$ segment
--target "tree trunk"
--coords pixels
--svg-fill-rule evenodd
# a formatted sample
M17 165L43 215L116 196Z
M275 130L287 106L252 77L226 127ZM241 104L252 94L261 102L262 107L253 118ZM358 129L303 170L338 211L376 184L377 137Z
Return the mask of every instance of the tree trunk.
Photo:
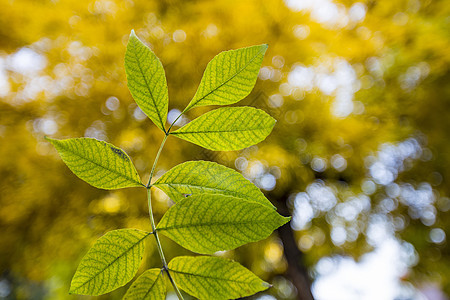
M279 237L283 244L285 257L288 265L287 276L289 280L293 283L297 290L297 299L302 300L314 300L311 290L311 281L309 277L307 269L304 264L304 255L298 247L294 235L290 222L277 229ZM275 204L280 214L286 216L290 215L286 202L290 193L288 193L280 197L274 197L269 199L275 199L279 200Z

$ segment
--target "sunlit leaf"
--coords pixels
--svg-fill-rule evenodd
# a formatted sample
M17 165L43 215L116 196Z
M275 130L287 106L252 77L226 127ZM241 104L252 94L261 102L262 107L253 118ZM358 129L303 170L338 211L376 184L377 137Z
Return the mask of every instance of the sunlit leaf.
M257 241L268 237L275 229L289 221L289 218L282 217L272 208L255 202L251 202L235 197L217 194L196 194L178 202L166 212L157 227L158 231L167 236L182 246L197 253L210 254L217 251L233 249L247 243Z
M95 187L105 189L114 189L143 186L139 176L131 160L123 150L111 144L91 138L76 138L63 140L59 140L47 138L54 146L65 163L75 175Z
M230 195L239 198L260 203L269 207L275 208L264 195L255 185L245 178L239 173L229 168L213 162L203 161L189 161L176 166L167 172L153 184L161 189L176 202L184 199L186 195L205 193Z
M264 44L255 46L222 52L213 58L208 64L196 93L191 101L187 106L186 111L196 106L213 105L225 105L235 103L239 101L248 95L254 87L261 64L268 46Z
M97 295L104 294L124 285L130 281L135 275L139 267L144 251L144 239L152 233L150 233L134 229L121 229L108 232L102 238L98 239L81 261L72 280L70 290L70 294Z
M270 285L263 281L250 271L236 262L226 259L215 257L202 256L198 257L181 256L175 258L168 263L169 269L177 285L186 292L199 299L209 299L213 300L228 299L234 299L252 295L260 291L266 290Z
M176 131L171 133L175 136L211 150L237 150L245 148L258 143L265 139L271 132L276 122L273 118L263 111L252 107L227 107L214 110L200 116Z
M130 287L124 296L123 300L164 300L166 297L166 288L165 281L163 275L163 271L160 269L151 269L144 272Z
M132 31L128 43L125 58L125 67L129 89L134 99L142 110L161 130L165 131L165 123L168 111L168 92L165 74L162 64L155 54L135 35L134 31Z

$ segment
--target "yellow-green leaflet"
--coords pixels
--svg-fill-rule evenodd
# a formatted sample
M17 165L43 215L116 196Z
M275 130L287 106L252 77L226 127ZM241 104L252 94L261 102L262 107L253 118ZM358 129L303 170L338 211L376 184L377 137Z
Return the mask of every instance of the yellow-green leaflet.
M276 121L269 115L263 111L252 107L227 107L214 110L202 115L179 129L171 133L179 138L186 140L203 147L212 150L220 150L224 151L233 150L239 150L251 146L260 142L266 138L272 130Z
M79 265L71 283L70 294L97 295L104 294L114 290L126 284L134 277L140 265L144 250L144 239L152 233L133 229L121 229L108 232L97 241L83 258Z
M211 254L217 251L233 249L247 243L261 240L267 237L276 229L291 219L280 216L273 208L255 202L251 202L235 197L217 194L196 194L178 202L166 212L157 227L157 231L167 236L185 248L194 252L205 254Z
M141 274L138 279L136 279L127 291L122 300L164 300L166 297L166 287L165 280L163 276L163 271L160 269L150 269Z
M234 170L213 162L203 161L190 161L178 165L168 171L153 184L162 190L175 202L185 199L185 195L191 195L204 193L229 195L237 198L241 198L250 201L254 201L272 208L276 208L271 203L257 187L247 179Z
M171 260L168 265L171 273L177 285L186 292L199 299L204 300L221 300L241 298L267 289L270 285L260 279L250 271L236 262L226 259L215 257L201 256L197 257L181 256Z
M268 46L265 44L235 50L225 51L214 57L208 64L196 93L191 101L186 108L185 111L197 106L212 105L225 105L235 103L241 100L249 94L254 87L261 64Z
M143 185L136 169L128 155L121 149L109 143L90 138L76 138L63 140L49 139L65 163L75 175L95 187L106 189L116 189L128 187L146 187L152 233L135 229L123 229L110 231L96 241L81 261L72 280L69 293L96 296L108 293L129 283L138 272L144 252L145 239L153 234L161 261L160 268L146 270L130 286L124 296L123 300L164 300L166 296L166 274L179 300L183 298L180 288L200 299L231 299L250 296L271 286L237 262L215 257L175 257L168 265L158 233L163 234L190 251L205 254L234 249L242 245L267 238L274 230L291 220L277 213L273 205L255 185L234 170L213 162L201 161L190 161L177 165L151 184L158 160L168 137L173 135L211 150L225 151L242 149L258 143L265 139L272 130L276 121L264 111L251 107L226 107L213 110L204 114L172 133L173 122L166 132L165 125L168 113L168 89L163 67L157 56L131 30L125 57L125 66L129 90L140 109L165 133L149 175L148 185ZM193 107L208 105L225 105L235 103L249 94L255 84L267 45L259 45L220 53L208 65L195 95L181 115ZM176 202L163 216L156 227L152 206L152 190L154 186L162 190Z
M128 187L136 187L143 186L136 169L127 154L121 149L111 144L91 138L75 138L63 140L59 140L46 138L51 142L58 152L64 162L76 176L95 187L105 189L116 189Z
M168 92L165 74L162 64L156 55L143 43L139 39L132 30L128 43L125 58L125 69L128 83L128 87L135 101L142 110L161 130L165 131L165 126L168 110Z

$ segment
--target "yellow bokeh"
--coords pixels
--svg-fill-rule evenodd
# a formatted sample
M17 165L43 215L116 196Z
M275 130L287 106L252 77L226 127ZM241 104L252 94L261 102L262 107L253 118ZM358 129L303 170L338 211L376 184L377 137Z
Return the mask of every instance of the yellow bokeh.
M195 93L207 63L221 51L265 43L269 45L254 91L237 105L250 105L264 110L278 120L274 130L264 142L237 152L212 152L172 137L168 139L155 172L157 177L177 164L189 160L212 160L237 170L257 185L283 214L294 216L289 234L303 258L292 260L286 238L281 231L269 239L222 254L236 259L265 279L277 283L267 293L281 299L296 299L299 291L292 269L299 262L315 276L314 267L321 258L334 255L360 256L374 248L372 226L375 220L386 219L394 239L412 246L421 259L409 265L408 281L418 290L430 282L449 295L449 257L448 253L450 153L449 135L450 121L450 76L449 1L362 1L326 0L322 1L278 0L211 1L71 0L60 1L0 0L0 299L79 299L67 292L77 264L96 239L108 231L120 228L150 229L145 189L98 190L83 182L70 172L44 137L64 138L87 136L105 140L125 150L145 183L164 134L142 113L128 92L124 67L125 49L131 29L159 56L165 70L169 91L169 116L183 110ZM156 188L153 192L155 217L157 222L173 202ZM160 266L155 244L149 243L142 268ZM166 238L162 240L168 257L191 254ZM185 117L186 122L215 107L192 109ZM101 299L119 299L127 289L122 288Z

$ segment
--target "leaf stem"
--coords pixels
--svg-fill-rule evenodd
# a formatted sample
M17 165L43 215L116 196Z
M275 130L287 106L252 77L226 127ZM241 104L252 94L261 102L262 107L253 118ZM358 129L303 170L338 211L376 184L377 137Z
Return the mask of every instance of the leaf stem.
M189 103L185 108L172 123L169 128L166 132L166 135L170 134L170 131L175 123L179 120L178 119L190 109L189 107Z
M146 184L147 189L151 187L151 183L152 177L153 177L157 162L158 162L159 158L160 155L166 141L168 137L168 131L167 131L158 151L154 162L152 167L151 171L147 185Z
M147 196L148 200L149 212L151 223L153 233L156 241L157 247L161 260L163 264L163 268L166 272L171 283L177 295L179 300L183 300L184 299L181 293L173 279L169 271L167 263L165 257L156 228L156 227L152 211L151 198L151 187L147 187Z
M183 297L181 293L173 279L169 271L167 263L160 241L157 231L152 210L151 195L151 182L156 166L158 160L160 155L168 136L168 130L161 144L159 149L152 167L147 186L146 185L147 191L148 207L152 230L156 241L158 251L163 265L163 269L165 270L172 285L177 295L179 300L183 300Z
M159 238L157 234L156 227L152 211L151 198L151 188L147 188L147 194L149 210L150 220L151 220L152 232L153 232L155 237L158 250L162 262L164 267L168 266L163 252L162 249Z
M166 135L167 134L170 134L170 130L171 130L173 126L184 113L184 112L185 111L181 112L178 116L172 123L167 131Z
M165 269L165 270L172 285L173 286L179 300L184 300L184 299L181 293L173 279L170 273L168 268Z

